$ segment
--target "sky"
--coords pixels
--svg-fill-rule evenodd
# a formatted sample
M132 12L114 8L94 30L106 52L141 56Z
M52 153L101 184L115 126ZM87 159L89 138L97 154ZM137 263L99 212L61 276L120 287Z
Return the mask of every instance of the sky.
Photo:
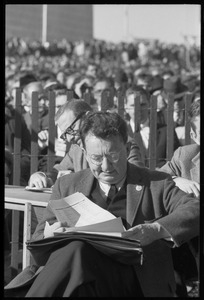
M93 5L93 32L94 38L110 41L116 43L122 41L131 41L135 38L143 38L158 39L163 42L180 44L184 42L184 35L187 35L190 43L193 41L192 36L196 37L195 42L200 46L201 30L201 16L200 18L201 10L201 5L197 4L175 4L177 5L161 4L154 5L148 4L145 5L133 4L126 5L122 4L110 5L106 4L102 5L96 4L98 5Z

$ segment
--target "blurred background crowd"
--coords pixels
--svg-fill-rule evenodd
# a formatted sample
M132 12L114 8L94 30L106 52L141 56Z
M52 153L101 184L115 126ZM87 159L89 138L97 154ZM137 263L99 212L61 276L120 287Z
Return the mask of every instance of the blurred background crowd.
M48 95L49 91L54 91L56 98L56 110L67 101L67 92L72 90L74 98L81 98L88 92L91 98L90 103L93 110L101 110L101 99L103 91L107 92L112 90L115 96L113 105L108 109L117 109L117 91L121 90L125 91L125 116L130 128L129 135L133 137L134 127L130 121L134 114L131 94L138 92L146 97L148 103L151 95L155 95L157 99L158 120L162 125L166 124L165 116L161 117L160 112L164 112L167 105L167 93L174 93L174 117L175 129L179 142L175 148L180 145L184 145L185 139L184 114L184 95L189 91L193 96L192 101L200 98L200 48L193 44L188 47L184 45L170 44L158 41L140 41L128 43L124 42L115 43L94 39L87 41L83 40L71 41L64 39L60 41L47 42L43 44L37 40L25 40L21 38L14 37L6 40L5 81L5 132L5 146L12 154L14 139L14 117L16 89L20 88L22 100L22 120L24 129L22 147L26 154L30 154L31 114L31 96L33 91L37 91L39 95L39 137L43 135L48 128L48 110L49 102ZM62 158L67 150L60 140L56 148L56 155ZM39 141L40 154L42 158L47 151L44 143ZM29 167L26 172L25 181L29 179ZM38 167L41 171L41 162Z

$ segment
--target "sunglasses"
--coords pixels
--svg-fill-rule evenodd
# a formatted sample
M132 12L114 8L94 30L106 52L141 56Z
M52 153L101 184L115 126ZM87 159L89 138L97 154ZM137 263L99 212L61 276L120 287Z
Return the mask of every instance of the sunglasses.
M73 129L73 127L75 124L86 112L82 112L84 113L79 114L69 127L64 131L60 137L62 140L66 141L66 135L68 134L74 136L80 135L79 134L79 130L77 130Z

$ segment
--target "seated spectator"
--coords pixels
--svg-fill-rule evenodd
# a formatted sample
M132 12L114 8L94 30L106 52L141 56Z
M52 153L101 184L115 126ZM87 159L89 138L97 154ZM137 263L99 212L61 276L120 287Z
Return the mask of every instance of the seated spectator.
M99 77L94 84L93 89L93 96L96 102L95 105L92 106L94 111L100 111L101 109L101 105L102 93L106 91L111 91L109 90L114 89L114 83L110 78L104 77Z
M180 147L176 150L171 160L166 163L165 165L160 168L161 171L169 173L172 177L176 185L183 191L187 193L193 193L196 197L200 197L200 100L192 103L190 109L188 113L191 127L191 136L195 143ZM185 279L185 280L193 278L193 267L192 258L187 249L182 250L182 249L173 250L173 257L175 257L175 268L178 273L181 273L180 277ZM194 238L193 240L189 241L189 247L195 259L197 268L197 272L194 271L198 280L199 272L199 263L198 238Z
M128 126L128 131L130 136L134 138L140 149L142 156L142 160L145 161L145 166L149 167L149 137L150 127L149 122L150 122L149 118L150 96L147 90L137 86L130 88L126 91L125 104L125 109L129 116L129 120L127 120ZM164 125L157 124L157 128L156 135L157 139L156 141L157 145L156 152L156 167L161 167L166 161L167 133L166 135L167 127ZM135 124L135 120L134 113L135 108L134 100L137 92L140 94L140 102L141 110L140 119L140 123L141 124ZM174 149L177 149L179 146L179 141L174 131ZM140 127L137 129L137 125ZM136 130L135 131L135 126L136 126Z
M13 156L11 151L5 144L5 148L4 163L4 183L7 184L12 185L13 181Z
M66 74L64 70L62 69L61 69L57 72L56 76L56 80L60 83L64 85L66 84Z
M83 150L91 168L60 177L56 182L50 199L57 201L74 193L79 190L92 201L115 216L121 218L126 231L122 233L122 237L133 240L139 240L144 254L144 264L131 263L125 264L116 260L114 255L109 256L100 249L82 241L72 241L64 246L55 249L51 252L47 261L41 269L37 266L29 266L20 273L4 290L7 297L24 295L26 297L141 297L175 297L175 283L173 271L172 260L169 243L173 246L178 247L199 233L199 200L191 194L187 194L176 187L171 178L165 173L153 171L130 164L127 160L128 155L126 145L128 136L126 123L117 113L103 112L95 112L87 115L80 130L80 135L83 145ZM63 231L63 224L57 220L48 202L44 216L38 225L32 238L33 241L39 241L53 236L55 230ZM111 184L117 189L115 195L110 199ZM142 190L137 190L138 184ZM51 225L46 227L46 222Z
M30 151L31 137L23 118L21 118L21 137L22 135L21 144L21 153L20 166L21 170L20 179L20 185L22 186L26 186L30 175ZM8 158L9 153L13 155L14 151L14 147L15 127L15 115L16 111L10 106L7 105L5 108L5 148L6 146L5 153L6 157ZM12 184L11 179L12 177L13 179L13 173L12 173L8 175L10 176L10 178L9 183ZM8 164L8 167L11 166L11 160L7 160ZM11 171L10 167L9 170Z
M55 118L55 122L59 129L62 133L61 138L71 144L69 150L63 159L60 163L54 165L52 172L48 173L37 172L31 175L29 182L29 186L33 186L42 187L52 186L56 180L56 178L68 173L75 172L88 168L89 166L87 161L82 150L82 146L81 141L79 134L79 127L83 122L83 117L88 112L92 110L90 106L83 100L80 99L78 100L73 99L72 101L68 102L61 107L57 112ZM141 159L141 156L139 148L135 142L129 137L127 144L128 153L129 153L128 159L130 162L140 166L144 165Z
M86 75L91 77L95 80L97 76L97 65L93 62L89 62L87 66L86 73Z

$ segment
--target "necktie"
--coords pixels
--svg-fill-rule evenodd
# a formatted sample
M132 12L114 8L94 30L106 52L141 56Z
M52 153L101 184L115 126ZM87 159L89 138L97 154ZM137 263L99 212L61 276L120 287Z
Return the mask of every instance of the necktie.
M108 205L109 205L114 197L117 193L117 188L115 184L112 184L108 193L107 197L107 201L106 201Z

